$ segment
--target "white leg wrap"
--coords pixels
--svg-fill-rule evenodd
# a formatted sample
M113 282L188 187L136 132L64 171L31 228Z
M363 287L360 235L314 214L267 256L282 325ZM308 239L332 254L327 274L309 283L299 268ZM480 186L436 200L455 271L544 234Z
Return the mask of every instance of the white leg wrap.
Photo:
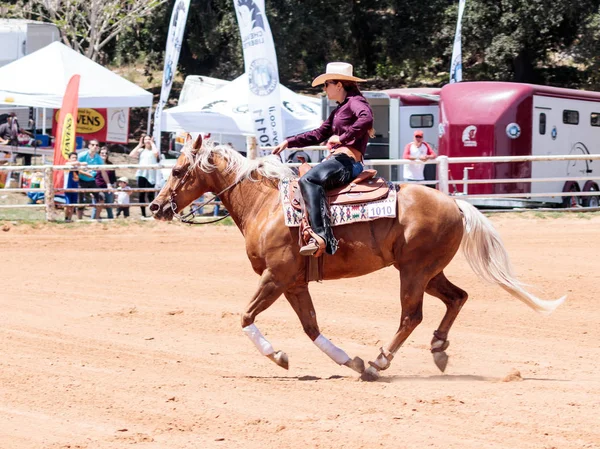
M255 345L259 351L262 355L267 356L275 352L272 346L264 337L260 331L255 325L256 324L252 324L242 329L242 330Z
M388 360L383 354L380 354L373 363L375 365L380 369L386 369L389 365L390 362Z
M445 341L441 340L435 340L431 345L431 349L436 349L440 348L444 345Z
M326 354L333 360L340 365L344 364L350 360L350 357L341 349L332 344L327 338L321 334L314 340L314 344Z

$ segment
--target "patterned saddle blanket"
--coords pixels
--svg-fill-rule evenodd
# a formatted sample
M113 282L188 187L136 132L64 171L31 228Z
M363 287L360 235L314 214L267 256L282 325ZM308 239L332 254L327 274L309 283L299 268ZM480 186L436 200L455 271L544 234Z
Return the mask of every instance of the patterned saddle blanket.
M370 221L380 218L392 218L396 216L396 199L397 195L396 186L382 178L374 178L375 170L364 170L357 179L347 185L327 192L327 197L330 207L330 214L332 226L336 226L364 221ZM279 187L286 227L295 227L300 225L302 218L300 189L297 180L282 180Z

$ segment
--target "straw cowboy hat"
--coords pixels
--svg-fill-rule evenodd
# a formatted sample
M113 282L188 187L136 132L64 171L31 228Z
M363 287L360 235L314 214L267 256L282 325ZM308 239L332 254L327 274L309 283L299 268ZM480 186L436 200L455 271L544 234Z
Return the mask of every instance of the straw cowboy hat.
M353 67L351 64L342 62L333 62L327 64L326 69L326 73L320 75L313 80L312 86L315 87L323 83L328 80L346 80L351 81L362 82L366 81L366 80L353 76Z
M128 184L128 178L126 177L121 177L116 181L121 182L123 182L127 184Z

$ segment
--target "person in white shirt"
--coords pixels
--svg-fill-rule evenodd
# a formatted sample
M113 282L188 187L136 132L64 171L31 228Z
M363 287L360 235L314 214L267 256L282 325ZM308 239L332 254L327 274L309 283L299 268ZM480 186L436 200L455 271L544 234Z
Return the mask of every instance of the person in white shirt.
M405 181L425 181L424 170L425 165L421 163L431 159L435 159L437 155L428 143L424 142L423 137L423 131L417 129L414 133L414 140L406 145L403 154L403 159L408 159L414 161L420 161L415 163L407 164L403 165L403 176Z
M159 158L159 152L153 141L152 137L144 134L140 139L139 144L131 151L129 155L135 158L139 158L139 165L153 165L158 164ZM136 171L137 182L138 188L154 188L156 184L156 174L157 170L153 169L140 169ZM150 203L154 200L155 192L139 192L138 197L140 203ZM146 207L140 205L142 216L146 218Z
M128 185L128 177L121 177L117 179L118 188L116 194L116 201L118 205L116 217L118 218L122 212L125 219L129 217L129 207L130 201L131 189Z

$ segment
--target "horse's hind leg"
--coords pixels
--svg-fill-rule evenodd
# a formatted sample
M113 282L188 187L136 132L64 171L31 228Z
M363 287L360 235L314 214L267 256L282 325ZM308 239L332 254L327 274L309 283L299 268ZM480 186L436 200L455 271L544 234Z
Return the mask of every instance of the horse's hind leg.
M424 291L424 286L427 281L421 273L416 273L408 268L404 268L400 273L401 287L400 295L402 308L400 326L393 338L387 349L381 348L380 353L374 362L369 362L370 366L366 369L361 377L362 380L373 381L379 379L379 370L384 370L388 368L395 354L412 332L422 321L422 310Z
M449 345L448 336L449 331L464 304L468 298L468 294L463 290L451 283L441 271L438 275L431 279L426 288L426 292L431 295L437 297L443 301L447 308L446 312L438 328L434 333L431 343L431 351L437 367L444 373L448 361L448 357L445 351Z
M298 316L305 332L314 343L320 349L334 361L340 365L344 365L359 373L363 373L365 366L363 360L358 357L352 359L341 349L336 346L328 339L322 335L319 329L317 321L316 314L308 288L308 284L297 284L283 293Z
M242 316L242 326L245 333L255 345L261 354L267 357L278 365L286 369L289 367L288 358L284 352L280 351L275 352L270 342L266 340L254 323L257 315L272 305L281 295L285 287L278 283L270 270L265 270L262 275L259 283L259 287Z

